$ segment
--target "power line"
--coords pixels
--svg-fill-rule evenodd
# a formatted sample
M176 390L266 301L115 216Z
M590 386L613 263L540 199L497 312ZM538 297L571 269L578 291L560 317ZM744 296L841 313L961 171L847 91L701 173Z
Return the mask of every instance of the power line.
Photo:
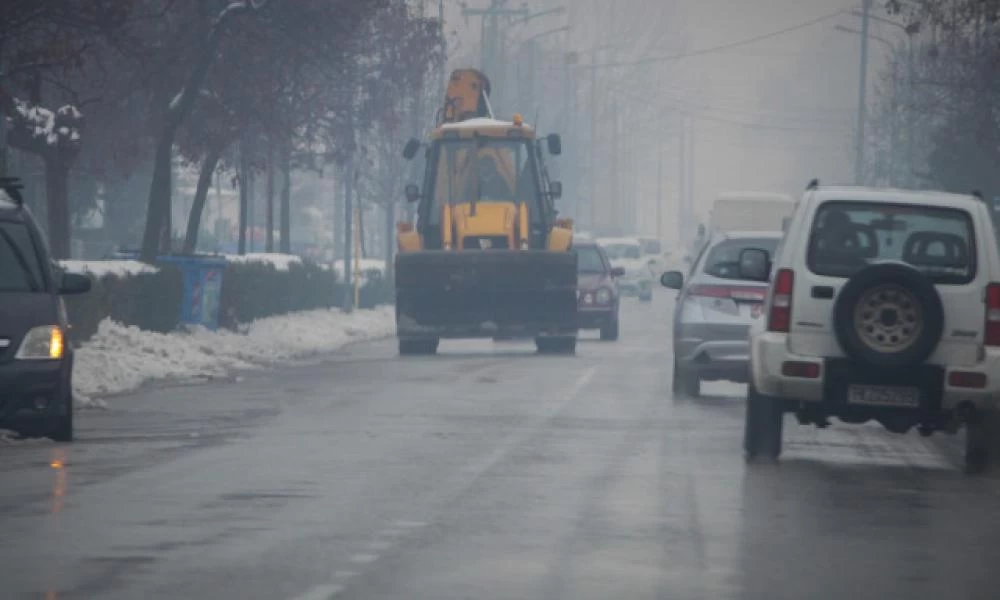
M666 56L626 61L610 62L591 65L579 65L579 68L603 68L640 65L667 62L719 52L752 44L789 33L815 25L841 15L846 11L841 9L834 12L798 24L765 34L717 46Z

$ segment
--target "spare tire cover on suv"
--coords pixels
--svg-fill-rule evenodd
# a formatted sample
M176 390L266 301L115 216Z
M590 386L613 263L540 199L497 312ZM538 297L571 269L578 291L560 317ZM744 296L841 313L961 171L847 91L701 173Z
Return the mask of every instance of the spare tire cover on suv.
M903 367L922 363L934 352L942 337L944 316L940 297L932 283L919 271L904 263L883 263L869 266L859 271L847 281L839 293L834 308L834 326L837 339L844 352L852 359L875 367L888 368Z

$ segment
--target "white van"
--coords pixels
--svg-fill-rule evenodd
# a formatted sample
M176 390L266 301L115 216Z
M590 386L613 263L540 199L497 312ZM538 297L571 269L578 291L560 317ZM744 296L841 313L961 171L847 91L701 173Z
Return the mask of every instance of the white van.
M784 194L764 192L727 192L719 195L711 210L710 229L719 232L746 231L783 231L795 207L795 202L792 197Z

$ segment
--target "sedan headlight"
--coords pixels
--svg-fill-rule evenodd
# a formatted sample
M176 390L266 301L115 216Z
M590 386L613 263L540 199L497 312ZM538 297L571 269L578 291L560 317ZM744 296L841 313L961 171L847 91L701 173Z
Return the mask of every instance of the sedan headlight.
M596 292L595 299L598 304L610 304L612 297L611 291L606 288L601 288Z
M19 360L57 360L63 358L65 347L65 341L63 332L59 326L50 325L37 327L30 330L22 342L15 356Z

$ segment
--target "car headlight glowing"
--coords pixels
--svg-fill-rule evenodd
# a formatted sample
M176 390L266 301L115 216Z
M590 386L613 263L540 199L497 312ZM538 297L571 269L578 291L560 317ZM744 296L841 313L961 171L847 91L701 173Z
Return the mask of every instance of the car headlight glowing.
M593 304L594 300L594 296L592 293L588 292L583 295L583 303L589 305L589 304Z
M598 304L606 304L610 303L612 296L611 291L606 288L601 288L596 292L595 299Z
M23 340L15 356L19 360L56 360L63 358L65 347L65 341L64 334L61 328L53 325L36 327L30 330Z

